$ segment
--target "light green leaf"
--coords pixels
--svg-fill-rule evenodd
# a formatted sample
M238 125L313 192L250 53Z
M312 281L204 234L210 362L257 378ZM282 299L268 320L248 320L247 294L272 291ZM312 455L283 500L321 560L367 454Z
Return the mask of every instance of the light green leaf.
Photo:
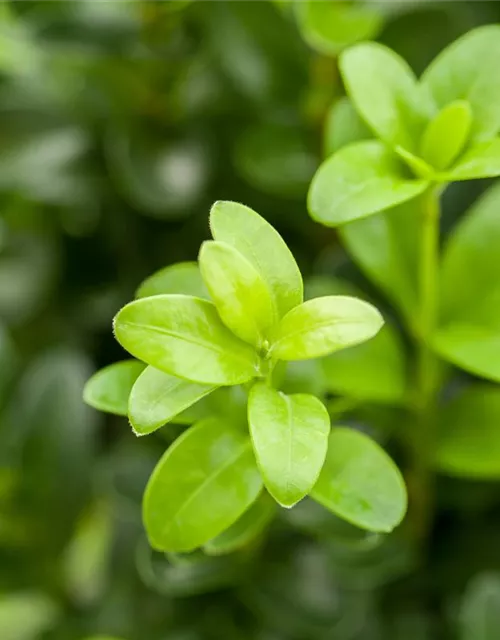
M428 125L424 133L421 143L421 155L431 166L439 170L446 169L457 157L464 147L469 136L472 122L472 112L470 104L464 100L457 100L445 106Z
M188 429L167 451L157 465L148 483L143 502L143 516L146 529L151 545L158 550L177 552L190 551L205 544L231 526L251 505L257 498L262 488L262 482L254 458L249 437L244 431L233 428L215 419L207 419Z
M325 158L329 156L348 144L359 141L372 139L373 135L366 125L361 119L348 98L344 96L334 102L326 117L323 144Z
M321 53L328 55L336 56L341 50L357 42L375 37L378 33L382 26L383 18L380 11L375 7L359 3L355 5L348 2L319 2L315 0L305 0L295 3L297 19L303 37L309 45Z
M253 265L240 253L230 245L223 242L208 241L203 244L199 256L199 263L203 278L222 320L233 333L243 340L252 344L258 348L262 347L267 330L277 321L274 305L267 285Z
M285 507L291 507L305 496L315 484L326 456L330 420L327 410L315 396L302 394L288 396L260 382L252 388L249 395L248 410L248 418L254 451L266 488L279 504Z
M402 163L387 147L376 141L365 141L351 144L337 152L323 163L313 178L308 196L308 210L313 219L328 226L337 226L384 210L416 197L426 189L428 182L421 179L411 179Z
M435 178L435 170L424 160L400 146L396 146L394 149L395 154L400 157L412 173L416 178L430 181Z
M441 409L439 416L439 426L440 432L435 457L435 465L441 472L454 476L479 479L500 479L500 391L493 386L475 385L465 390Z
M203 547L205 553L212 556L217 556L231 553L250 544L262 534L272 519L275 513L275 503L267 493L263 493L253 504L233 525L213 539L206 543Z
M83 395L84 401L89 405L99 410L123 416L126 416L128 411L128 401L131 390L136 380L146 366L145 364L136 360L127 360L107 366L95 373L87 382L84 388Z
M284 360L300 360L319 357L358 344L375 336L383 324L383 319L377 309L370 304L356 298L345 296L324 296L306 302L289 312L282 320L277 328L269 354L274 358Z
M427 92L420 87L415 76L407 63L392 50L378 43L370 42L357 45L344 52L340 58L340 68L347 91L359 113L380 139L392 146L399 145L414 153L417 149L423 131L434 111L435 107Z
M303 301L303 287L301 274L293 256L278 232L263 218L251 209L238 203L221 201L214 204L210 213L210 227L215 240L230 244L253 264L268 287L275 304L279 317L283 315Z
M108 504L101 502L93 504L85 513L78 523L75 533L63 555L63 569L65 584L71 598L82 606L89 606L101 600L106 589L110 566L113 531L112 514Z
M487 141L477 143L468 148L455 165L447 171L439 175L440 180L446 182L457 181L481 178L495 177L500 175L500 138L494 138Z
M141 374L136 381L129 396L128 411L131 424L136 435L146 435L151 433L172 420L189 407L194 404L217 388L215 385L203 385L190 382L176 377L149 366Z
M417 261L418 244L415 240L420 234L419 198L398 207L369 218L353 222L340 228L341 238L351 256L365 274L381 288L395 306L403 312L408 321L414 318L418 302Z
M485 572L477 575L468 583L463 597L459 614L460 640L496 640L500 635L500 574L496 572Z
M198 384L177 378L152 367L147 367L137 379L130 394L128 406L129 419L135 434L139 436L147 435L171 421L186 409L200 400L216 389L215 385Z
M11 592L0 597L0 637L4 640L36 640L55 625L60 614L54 601L43 593L32 591Z
M114 322L115 336L122 346L137 357L164 372L201 384L228 385L243 383L259 374L259 357L251 347L238 339L223 325L214 306L209 302L193 297L173 294L140 299L125 306L116 316Z
M497 134L500 128L500 111L498 107L500 100L500 77L498 71L498 61L500 57L500 25L486 25L471 31L451 44L434 60L423 75L421 81L431 93L437 105L441 108L456 100L465 99L470 103L473 112L472 135L474 140L486 140Z
M330 392L344 396L383 403L398 403L403 400L406 388L406 366L404 350L399 337L394 327L385 324L375 337L363 344L335 353L321 360L325 385Z
M500 269L500 253L498 249L500 242L500 184L490 188L472 207L449 238L443 257L440 282L441 300L441 322L433 343L443 357L472 372L500 381L500 283L498 277Z
M161 269L143 281L136 293L135 297L140 298L163 294L183 294L208 299L208 294L196 262L180 262Z
M367 436L359 432L347 428L339 427L333 429L329 440L327 457L318 481L311 492L312 498L340 517L361 528L377 532L390 532L403 520L407 506L407 497L404 482L400 473L394 463L381 447Z

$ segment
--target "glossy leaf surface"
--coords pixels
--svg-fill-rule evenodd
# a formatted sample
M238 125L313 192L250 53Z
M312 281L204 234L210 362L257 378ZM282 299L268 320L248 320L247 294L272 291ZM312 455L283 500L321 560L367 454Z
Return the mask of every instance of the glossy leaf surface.
M108 366L95 373L88 381L85 386L83 394L84 401L91 406L99 410L123 416L127 416L128 406L128 399L133 386L138 377L144 369L146 365L136 360L126 360Z
M435 108L430 98L421 88L409 65L393 51L383 45L371 42L356 45L342 54L340 60L340 67L347 91L359 113L381 140L393 146L399 145L411 151L417 151L417 144L424 129Z
M212 303L197 298L180 295L163 295L137 300L125 306L116 316L114 322L115 335L124 348L152 366L168 373L202 384L238 384L249 380L258 373L259 361L257 354L250 346L239 340L223 325Z
M197 402L217 388L213 385L203 385L191 382L178 378L149 366L141 374L136 381L131 391L128 402L128 408L129 418L134 431L138 435L145 435L154 431L172 420L189 407Z
M213 539L206 543L203 547L204 552L209 555L214 556L224 555L245 547L249 545L253 542L263 533L275 514L276 506L274 502L267 493L262 493L258 499L251 506L233 525Z
M204 280L221 318L224 323L233 333L243 340L260 348L264 340L267 330L276 322L275 310L268 287L254 266L240 253L230 245L223 242L208 241L203 244L199 256L200 269Z
M443 107L456 100L465 99L470 103L473 112L472 133L473 138L479 140L487 139L497 134L500 128L500 113L498 107L500 100L500 78L498 72L498 61L500 57L500 25L487 25L470 31L447 47L430 65L422 77L422 83L428 88L439 107Z
M293 256L285 243L279 234L265 219L248 207L235 202L218 202L211 208L210 219L210 227L215 240L227 243L232 246L251 262L269 288L279 316L283 315L288 311L302 302L303 296L303 287L301 274Z
M416 197L426 189L428 183L421 179L412 179L402 162L386 147L377 141L364 141L351 144L334 154L322 164L312 180L308 196L308 210L313 219L327 226L335 226L368 216Z
M291 507L308 493L317 480L326 455L330 422L328 412L324 406L315 396L300 394L287 396L262 383L254 385L249 395L248 418L253 446L257 460L265 485L269 492L282 506Z
M153 274L144 280L136 292L136 298L140 298L163 294L183 294L203 298L208 298L208 294L196 262L180 262L163 268Z
M332 430L329 440L327 457L318 481L311 493L312 498L337 515L358 527L377 532L389 532L399 524L405 515L407 502L405 484L398 469L383 449L366 435L350 429L339 427Z
M143 518L150 542L155 549L176 552L186 552L203 545L232 525L254 503L262 488L262 482L254 458L249 437L243 432L214 419L209 419L193 426L174 442L158 463L148 483L143 502Z
M306 302L289 312L282 320L276 331L270 351L273 358L284 360L300 360L319 357L358 344L375 336L383 324L382 316L372 305L356 298L345 296L323 296Z

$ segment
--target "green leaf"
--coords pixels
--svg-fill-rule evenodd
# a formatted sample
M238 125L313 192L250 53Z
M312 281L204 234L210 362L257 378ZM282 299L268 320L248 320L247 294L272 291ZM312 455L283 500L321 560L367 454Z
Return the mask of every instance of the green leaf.
M210 226L214 239L231 245L253 264L268 287L280 317L303 301L303 286L301 274L293 256L278 232L263 218L251 209L243 205L232 202L216 202L212 208L210 214Z
M143 503L143 516L146 529L151 545L158 550L177 552L190 551L205 544L231 526L251 505L257 498L262 488L262 482L255 462L248 435L215 419L207 419L188 429L167 451L158 463L147 485Z
M424 180L411 179L405 172L405 168L395 155L382 144L376 141L365 141L351 144L337 152L322 164L312 180L308 196L308 207L311 217L316 221L329 226L337 226L379 212L416 197L426 189L428 182Z
M498 248L500 241L500 184L492 187L477 201L459 224L449 239L443 257L439 287L441 292L441 316L439 329L434 339L434 345L443 357L473 373L500 381L500 285L497 275L500 270L500 255Z
M197 262L180 262L161 269L143 281L136 293L135 297L140 298L163 294L183 294L208 299L208 293L200 273Z
M348 94L362 117L381 140L392 146L399 145L410 151L416 152L423 131L435 108L429 96L419 85L416 78L408 64L392 50L378 43L370 42L357 45L344 52L340 58L340 68Z
M500 479L500 392L497 388L484 385L475 385L465 390L441 409L439 416L439 425L440 433L435 456L435 464L440 471L453 476L478 479Z
M470 104L465 100L457 100L445 106L428 125L424 133L421 143L421 156L433 167L439 170L446 169L458 156L464 147L469 136L472 122L472 112Z
M414 241L420 234L419 198L372 217L353 222L340 228L341 238L351 256L361 269L388 297L395 307L403 312L407 320L414 318L418 303L417 260L418 243Z
M56 603L43 593L33 591L12 592L0 596L0 637L4 640L36 640L55 625L60 614Z
M305 496L311 489L317 480L326 455L330 421L327 410L315 396L303 394L287 396L260 382L252 388L249 395L248 410L248 418L254 451L266 488L276 501L284 507L291 507Z
M500 25L488 25L470 31L447 47L431 64L423 75L421 81L431 93L436 104L441 108L456 100L465 99L472 107L473 118L471 134L474 140L486 140L497 134L500 128L500 111L498 107L500 100L500 77L498 71L498 61L500 57Z
M303 37L309 45L321 53L328 55L336 56L341 50L357 42L375 37L382 27L383 17L378 9L361 3L354 5L348 2L319 2L315 0L304 0L295 4L296 13L300 30Z
M98 410L124 416L128 414L128 402L130 393L134 384L138 377L144 369L146 365L136 360L127 360L121 362L115 363L104 368L95 373L87 382L84 388L83 394L83 398L86 403Z
M500 175L500 138L494 138L487 141L477 143L468 148L455 165L446 172L441 173L439 177L444 182L467 180L481 178L496 177Z
M333 393L349 397L383 403L399 403L404 399L406 388L406 363L404 351L399 336L394 327L386 323L375 337L363 344L335 353L321 360L326 389Z
M311 492L312 498L340 517L361 528L377 532L388 532L394 529L402 520L406 512L407 500L405 485L398 469L383 449L366 435L347 428L339 427L333 429L329 440L327 457L318 481Z
M460 640L496 640L500 633L500 575L496 572L485 572L477 575L468 583L463 597L459 614Z
M204 552L209 555L216 556L228 554L247 546L260 536L267 527L275 513L275 504L268 494L263 493L253 504L233 525L213 539L206 543L203 547Z
M319 357L358 344L375 336L384 323L382 317L373 305L356 298L345 296L324 296L306 302L289 312L281 321L275 332L269 353L274 358L285 360L300 360Z
M199 255L199 260L202 276L224 324L236 335L243 340L252 344L258 348L262 347L267 331L277 320L273 303L268 287L258 272L248 260L232 246L222 242L210 241L203 243Z
M141 374L136 381L129 396L128 411L131 424L136 435L146 435L151 433L172 420L186 409L200 400L216 389L216 385L203 385L190 382L173 376L149 366Z
M114 322L115 336L122 346L135 356L164 372L201 384L230 385L244 383L259 374L259 357L252 348L234 336L222 323L214 306L210 302L188 296L172 294L140 299L126 305L116 316Z
M323 144L325 158L329 156L348 144L359 141L372 139L373 135L366 125L361 119L348 98L344 96L334 102L326 117Z
M416 178L427 180L431 180L435 179L435 171L428 163L419 157L400 146L395 146L394 151L403 161L405 163Z

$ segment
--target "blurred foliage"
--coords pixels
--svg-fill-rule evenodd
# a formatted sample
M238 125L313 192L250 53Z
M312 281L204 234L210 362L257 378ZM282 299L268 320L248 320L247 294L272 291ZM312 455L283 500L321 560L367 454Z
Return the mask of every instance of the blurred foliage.
M241 200L265 215L285 237L306 275L342 277L375 298L373 290L343 251L334 232L311 222L305 209L307 185L322 156L322 131L330 111L343 92L336 65L336 53L359 38L377 38L407 58L418 73L449 42L477 25L500 21L500 8L496 2L317 2L91 1L29 1L0 3L0 362L0 639L5 640L349 640L498 640L500 484L437 477L437 518L426 558L418 557L399 532L384 538L362 534L307 502L279 516L266 538L230 554L165 556L151 552L143 536L140 507L143 488L153 466L180 427L169 426L150 438L137 441L124 418L102 417L82 404L82 385L93 370L123 357L110 332L110 319L149 273L174 262L195 259L198 246L208 235L206 222L209 206L217 199ZM405 428L404 420L388 420L382 407L373 407L368 399L359 412L347 411L349 421L379 438L399 456L390 435ZM446 194L444 226L447 230L486 185L460 184ZM303 370L308 384L322 384L318 372ZM341 132L331 132L331 150L341 143Z

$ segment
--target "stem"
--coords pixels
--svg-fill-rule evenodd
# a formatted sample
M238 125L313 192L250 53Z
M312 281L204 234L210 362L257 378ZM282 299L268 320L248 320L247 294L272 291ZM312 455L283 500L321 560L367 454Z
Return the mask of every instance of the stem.
M411 484L413 489L413 523L414 535L419 542L424 542L432 523L433 491L432 454L434 447L434 411L436 399L437 360L429 344L434 331L437 318L437 281L439 261L439 221L440 217L439 196L435 189L430 189L423 195L419 263L420 313L417 341L416 410L416 421L413 448L413 475Z

